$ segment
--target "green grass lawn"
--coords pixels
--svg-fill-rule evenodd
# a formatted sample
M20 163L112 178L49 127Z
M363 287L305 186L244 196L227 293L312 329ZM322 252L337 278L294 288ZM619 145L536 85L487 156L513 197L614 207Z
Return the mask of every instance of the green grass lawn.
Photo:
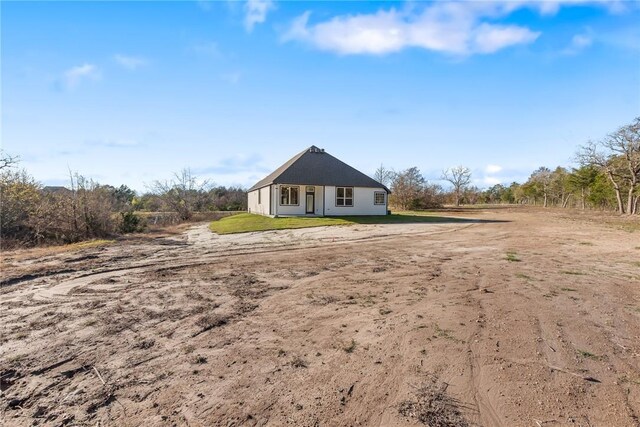
M273 218L255 214L244 213L227 217L211 222L209 229L218 234L227 234L260 231L340 225L369 224L425 223L468 222L473 220L457 218L437 216L429 212L408 212L404 213L380 216L353 216L331 217L285 217Z

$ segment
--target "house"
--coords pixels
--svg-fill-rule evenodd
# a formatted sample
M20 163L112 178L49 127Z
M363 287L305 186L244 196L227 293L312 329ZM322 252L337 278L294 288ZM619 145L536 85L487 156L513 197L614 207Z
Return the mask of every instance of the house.
M292 158L248 190L248 212L274 217L283 216L333 216L356 215L385 215L389 212L387 208L389 189L380 183L315 146L312 146Z

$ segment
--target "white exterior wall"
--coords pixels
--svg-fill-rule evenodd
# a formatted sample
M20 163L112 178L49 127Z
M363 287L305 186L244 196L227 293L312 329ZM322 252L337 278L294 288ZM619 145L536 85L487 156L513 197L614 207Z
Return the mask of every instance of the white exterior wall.
M387 215L388 193L382 188L376 188L354 187L354 199L353 206L336 206L336 187L330 186L315 186L315 209L313 215L320 216L368 215ZM306 216L306 185L297 185L299 189L299 204L291 206L285 205L280 205L280 185L271 185L248 193L248 209L250 213L272 216ZM385 205L374 205L374 192L385 192ZM262 203L258 204L258 191L262 192L261 197Z
M283 184L273 185L272 200L275 208L272 214L279 216L299 216L310 215L323 216L323 186L314 186L315 190L314 210L314 214L306 214L306 185ZM299 187L299 205L280 205L280 185L293 186Z
M324 187L322 186L316 186L315 189L315 211L317 216L323 216L324 212L323 210L324 200Z
M248 212L257 214L266 215L270 215L270 208L271 204L270 191L271 186L267 186L262 188L252 191L248 193ZM261 203L258 203L259 198L257 193L260 192L260 199Z
M388 194L384 188L376 188L354 187L354 195L353 206L336 206L336 187L330 186L325 186L325 216L332 216L359 215L387 215ZM374 205L374 192L385 192L385 205Z

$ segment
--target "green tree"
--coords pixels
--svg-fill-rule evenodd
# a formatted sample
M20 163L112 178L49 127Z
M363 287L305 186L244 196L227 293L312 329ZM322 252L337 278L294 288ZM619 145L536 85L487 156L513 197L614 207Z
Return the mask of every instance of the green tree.
M600 173L597 168L590 166L582 166L576 169L574 168L569 176L568 182L571 190L580 193L581 209L585 210L587 198L589 196L591 188L594 184L597 178Z

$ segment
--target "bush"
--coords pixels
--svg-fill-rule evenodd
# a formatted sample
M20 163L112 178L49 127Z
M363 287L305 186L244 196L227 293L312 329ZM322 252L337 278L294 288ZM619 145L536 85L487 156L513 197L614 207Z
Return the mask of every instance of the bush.
M130 233L141 232L145 229L145 225L141 217L137 215L132 211L125 212L120 213L122 221L121 221L119 229L121 233Z
M2 202L0 213L0 237L5 247L11 243L29 245L48 242L55 243L69 243L86 239L108 237L116 231L117 224L112 214L113 206L113 198L109 189L77 174L71 177L71 190L64 187L43 187L25 171L7 171L0 173L0 195Z

